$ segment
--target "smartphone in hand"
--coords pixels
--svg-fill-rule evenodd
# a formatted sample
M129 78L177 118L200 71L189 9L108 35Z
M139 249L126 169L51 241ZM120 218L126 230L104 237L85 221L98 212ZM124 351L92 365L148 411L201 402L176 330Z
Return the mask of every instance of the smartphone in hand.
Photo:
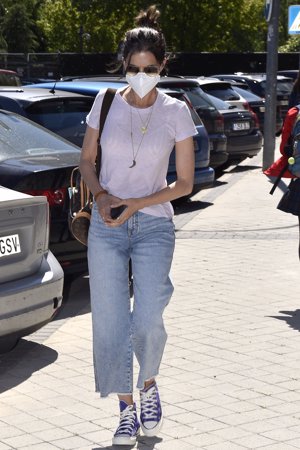
M112 219L117 219L127 207L127 205L122 205L120 206L111 208L111 210L110 214Z

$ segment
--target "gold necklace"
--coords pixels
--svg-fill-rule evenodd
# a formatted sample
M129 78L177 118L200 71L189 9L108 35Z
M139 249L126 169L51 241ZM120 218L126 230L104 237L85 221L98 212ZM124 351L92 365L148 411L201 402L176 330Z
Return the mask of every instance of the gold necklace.
M144 134L148 131L148 127L151 117L152 111L152 107L151 110L147 119L146 118L146 122L143 122L143 121L139 112L139 110L137 110L142 126L141 125L141 130L142 134Z
M146 126L142 127L142 136L139 143L137 148L135 152L133 137L133 128L132 123L133 125L132 114L132 108L130 105L130 110L131 128L131 136L132 152L132 156L133 158L131 166L128 168L132 168L136 166L136 158L139 151L141 147L145 135L148 130L148 128L152 114L154 103L151 108L147 122L146 121ZM140 119L141 119L140 115L138 110L137 109Z

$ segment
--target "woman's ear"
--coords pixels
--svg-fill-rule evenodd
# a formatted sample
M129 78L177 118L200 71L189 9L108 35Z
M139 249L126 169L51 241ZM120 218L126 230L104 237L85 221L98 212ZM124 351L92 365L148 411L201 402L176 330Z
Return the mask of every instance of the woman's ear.
M167 62L167 58L164 58L164 59L161 65L160 66L160 73L164 70Z
M125 60L123 59L125 58L122 58L122 62L123 72L125 75L127 65Z

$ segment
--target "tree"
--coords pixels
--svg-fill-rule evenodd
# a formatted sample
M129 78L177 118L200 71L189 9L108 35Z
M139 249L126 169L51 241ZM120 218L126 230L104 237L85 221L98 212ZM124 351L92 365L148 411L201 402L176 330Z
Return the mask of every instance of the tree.
M8 7L3 9L4 13L1 19L1 29L3 37L7 43L7 50L10 52L34 52L38 47L38 42L34 33L32 30L34 24L25 4L23 2L19 3L13 3Z

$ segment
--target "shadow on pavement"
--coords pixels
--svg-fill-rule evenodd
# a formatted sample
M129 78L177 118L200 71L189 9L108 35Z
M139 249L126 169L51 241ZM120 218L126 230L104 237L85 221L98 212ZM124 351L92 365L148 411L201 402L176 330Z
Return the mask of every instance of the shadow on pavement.
M279 310L280 314L285 314L285 316L268 316L274 318L275 318L279 320L286 321L287 324L292 328L298 331L300 331L300 309L296 309L295 311L280 311Z
M213 205L213 203L200 201L188 201L179 206L174 209L174 214L177 215L183 214L185 213L192 212L197 210L201 210Z
M58 353L54 350L44 345L22 339L21 339L15 349L14 349L9 352L0 355L0 364L1 368L0 377L0 393L2 393L13 388L28 379L34 372L38 371L51 364L57 359Z
M143 450L150 450L154 449L155 445L163 441L163 438L153 437L152 438L144 436L140 436L137 441L136 445L130 446L123 446L122 444L122 450L130 450L134 448L136 449ZM120 446L112 445L113 446L99 447L95 447L91 450L101 450L105 449L106 450L120 450Z
M53 320L54 321L68 318L91 312L90 311L90 299L89 284L89 280L87 275L83 276L71 277L66 277L64 281L63 301L60 310Z
M251 170L261 169L261 166L259 165L236 165L231 171L230 169L230 173L239 173Z

